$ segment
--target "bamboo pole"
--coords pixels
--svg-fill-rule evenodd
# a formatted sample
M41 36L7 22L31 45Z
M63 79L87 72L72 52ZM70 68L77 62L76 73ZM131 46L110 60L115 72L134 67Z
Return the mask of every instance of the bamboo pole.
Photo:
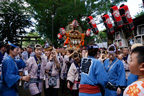
M100 40L101 41L104 48L105 48L101 38L98 33L98 36Z
M124 34L122 29L121 27L121 31L123 36L125 40L124 39L125 43L126 44L127 44L125 35Z

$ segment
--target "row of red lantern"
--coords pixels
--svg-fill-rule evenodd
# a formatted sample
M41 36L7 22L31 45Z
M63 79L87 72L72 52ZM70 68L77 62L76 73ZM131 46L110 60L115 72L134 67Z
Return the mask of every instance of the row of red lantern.
M92 31L93 31L94 34L98 34L98 32L99 32L96 24L92 16L88 16L86 20L87 20L90 26Z
M114 21L116 28L121 28L124 24L125 30L129 31L134 29L134 26L133 21L131 16L127 5L122 4L118 10L118 7L116 6L112 6L110 10L112 15L112 18ZM106 26L107 32L108 34L112 34L114 33L114 29L112 23L108 14L104 14L102 17L102 18L104 22L105 28ZM90 31L90 29L89 28L86 32L86 36L90 36L90 33L91 31L92 30L94 34L98 34L98 32L99 32L96 24L92 16L88 16L86 20L87 20L91 28L91 29Z
M129 31L134 29L133 19L132 18L130 14L130 12L128 8L129 7L123 4L121 5L119 11L120 9L120 14L122 17L123 23L125 27L126 30Z
M118 10L118 7L116 6L112 6L110 10L111 14L112 14L112 18L114 21L116 27L119 28L120 28L124 25L126 30L129 31L129 30L133 30L134 28L133 20L132 19L127 5L122 4ZM88 29L86 32L86 36L90 36L91 32L91 30L92 30L94 34L98 34L99 31L95 22L92 16L88 16L86 20L87 20L89 24L91 29ZM108 34L112 34L114 33L114 29L112 23L108 14L104 14L102 17L102 18L104 22L104 24L107 29ZM60 28L60 33L58 34L58 38L61 39L65 34L65 30L64 28ZM73 20L72 24L74 28L78 26L78 22L77 20Z

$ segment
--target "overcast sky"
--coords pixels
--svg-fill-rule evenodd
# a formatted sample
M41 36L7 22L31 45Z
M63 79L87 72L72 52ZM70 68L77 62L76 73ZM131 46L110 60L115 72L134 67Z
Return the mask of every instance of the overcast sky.
M128 5L130 12L133 18L135 14L136 16L137 12L139 12L143 9L141 8L140 7L142 3L142 0L129 0L124 4Z

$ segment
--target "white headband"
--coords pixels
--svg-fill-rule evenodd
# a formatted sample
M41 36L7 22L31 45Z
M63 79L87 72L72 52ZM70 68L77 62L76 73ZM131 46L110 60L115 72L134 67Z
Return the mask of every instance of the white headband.
M91 45L87 47L89 48L87 49L92 49L99 48L99 46L97 45Z
M115 53L116 52L116 48L114 44L112 44L108 47L107 52L110 53ZM114 51L110 51L108 50L112 47L114 47Z

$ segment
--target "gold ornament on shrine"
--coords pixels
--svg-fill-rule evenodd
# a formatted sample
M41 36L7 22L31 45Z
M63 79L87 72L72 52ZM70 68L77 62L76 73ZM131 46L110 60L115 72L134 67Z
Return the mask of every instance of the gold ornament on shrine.
M70 47L73 48L79 48L79 47L84 45L84 43L85 33L82 33L82 29L79 25L77 20L73 20L73 22L69 24L66 28L65 33L65 35L63 35L63 39L66 40L64 42L64 46Z

